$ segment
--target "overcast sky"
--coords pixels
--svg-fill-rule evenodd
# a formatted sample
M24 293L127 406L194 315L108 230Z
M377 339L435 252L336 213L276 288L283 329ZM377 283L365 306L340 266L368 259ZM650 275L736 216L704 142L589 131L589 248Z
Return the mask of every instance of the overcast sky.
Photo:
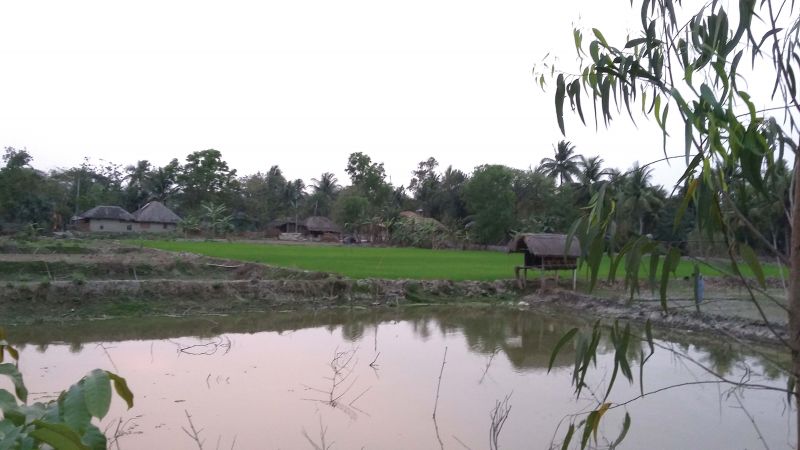
M330 170L343 182L349 182L344 172L347 155L358 150L383 163L394 184L407 184L416 163L433 155L442 164L469 171L477 165L491 162L526 169L552 153L554 144L562 138L556 124L551 91L541 92L530 72L548 51L559 55L566 68L575 67L571 25L602 28L612 42L635 30L638 13L627 0L538 2L534 1L408 0L401 2L330 0L229 2L161 1L128 2L88 1L3 2L0 8L0 146L26 147L34 157L34 167L46 169L76 165L86 156L127 165L143 158L161 166L175 156L181 161L192 151L214 148L243 176L278 164L288 177L308 180ZM573 119L567 121L567 137L584 156L600 154L609 165L627 169L635 160L650 161L662 157L661 138L654 121L640 121L638 130L622 115L609 130L584 127ZM656 167L656 182L671 185L682 168L682 160ZM682 153L682 139L676 139L674 153Z

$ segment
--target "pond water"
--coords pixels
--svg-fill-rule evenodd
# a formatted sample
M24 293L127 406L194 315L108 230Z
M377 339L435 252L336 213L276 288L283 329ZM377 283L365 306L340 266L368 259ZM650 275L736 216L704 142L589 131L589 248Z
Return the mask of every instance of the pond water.
M47 399L97 366L123 375L136 395L134 408L128 411L115 396L109 417L102 424L110 437L120 428L120 449L198 448L182 429L190 429L187 413L207 448L270 449L322 449L322 438L333 449L488 449L492 408L507 396L511 410L499 437L500 449L541 449L560 442L566 430L557 428L562 418L592 405L589 399L575 399L570 382L574 351L565 348L548 375L547 364L552 349L567 329L585 324L569 319L521 311L453 307L445 309L419 308L259 314L219 317L135 319L8 328L9 339L20 348L20 367L33 399ZM729 391L727 386L705 384L667 390L613 410L604 416L597 442L604 448L617 437L625 410L632 418L631 430L620 449L718 449L790 448L793 440L794 405L787 405L784 393L760 390ZM786 377L770 362L779 357L732 342L714 344L710 338L659 335L659 344L677 349L729 378L785 388ZM695 364L659 348L644 369L645 391L651 391L674 384L714 379ZM597 373L587 384L600 393L604 369L614 362L609 343L602 343ZM638 396L639 386L620 380L609 398L617 404ZM431 420L435 402L437 421ZM435 398L441 372L438 403Z

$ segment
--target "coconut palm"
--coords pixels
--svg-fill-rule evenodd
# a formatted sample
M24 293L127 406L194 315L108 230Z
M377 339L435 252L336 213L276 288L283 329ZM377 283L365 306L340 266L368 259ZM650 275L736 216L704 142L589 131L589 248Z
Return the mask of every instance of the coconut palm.
M312 189L313 193L309 200L309 205L313 207L313 214L326 216L330 214L333 203L337 195L341 188L338 184L338 180L332 172L324 172L319 179L312 178Z
M644 234L644 222L647 215L654 213L663 202L661 188L656 188L651 185L652 173L652 169L645 167L640 167L637 161L624 180L620 194L622 201L622 208L632 217L638 221L638 230L639 234Z
M574 153L575 147L568 141L562 141L559 142L554 150L554 158L543 158L540 163L539 169L549 176L555 178L559 178L559 186L561 186L566 182L571 182L574 176L580 176L580 170L578 164L581 156Z
M331 198L337 193L340 188L338 184L338 180L334 174L329 172L324 172L319 179L311 178L313 193L318 194L326 197Z
M580 169L579 179L584 185L591 186L599 182L606 173L602 167L604 160L598 156L594 156L588 158L581 156L581 161L577 164Z

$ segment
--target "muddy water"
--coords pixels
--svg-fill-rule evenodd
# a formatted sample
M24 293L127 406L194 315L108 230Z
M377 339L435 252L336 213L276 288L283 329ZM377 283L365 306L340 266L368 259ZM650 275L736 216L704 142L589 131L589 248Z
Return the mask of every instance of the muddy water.
M336 449L481 449L489 447L490 410L507 395L512 409L499 437L500 449L542 449L559 440L565 430L555 431L562 418L590 406L589 400L575 400L569 381L574 353L562 353L549 375L546 368L551 349L566 330L583 324L561 318L516 311L411 308L398 310L297 313L182 319L135 319L7 329L11 338L21 349L21 368L33 399L47 399L93 368L101 367L124 375L136 396L134 409L127 411L116 397L109 419L103 423L111 437L122 419L121 449L198 448L182 429L189 429L188 413L206 448L285 449L322 448L323 433L326 446ZM632 418L631 430L621 448L764 449L759 433L771 449L788 448L792 440L794 404L788 408L781 393L753 390L731 394L725 387L709 384L669 390L631 403L627 408ZM766 356L739 344L715 344L709 339L661 336L660 343L687 352L692 358L735 380L747 375L751 382L784 387L787 381L770 361L780 356ZM647 364L643 378L647 392L674 384L712 379L702 369L662 349ZM598 437L601 447L616 438L625 409L619 408L606 414ZM611 394L611 402L618 403L637 396L639 388L622 381ZM445 349L447 354L441 379L436 425L431 418ZM601 369L612 363L612 355L606 351L597 360ZM596 390L603 377L598 375L587 383Z

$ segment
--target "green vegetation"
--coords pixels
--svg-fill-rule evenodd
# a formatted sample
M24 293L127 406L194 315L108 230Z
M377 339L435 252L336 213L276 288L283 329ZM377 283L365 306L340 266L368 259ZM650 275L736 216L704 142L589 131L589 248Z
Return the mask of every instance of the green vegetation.
M126 403L129 409L133 406L133 394L129 389L125 379L109 371L95 369L58 396L57 400L28 404L28 391L16 364L2 362L6 353L14 360L18 360L18 351L5 340L5 332L0 328L0 374L11 381L14 393L0 388L0 410L4 418L0 421L0 443L3 448L26 449L52 448L60 450L99 450L107 448L107 440L104 434L93 422L94 417L101 420L108 414L112 397L112 386L117 393Z
M336 273L354 278L419 279L476 280L492 280L513 278L513 267L521 263L521 255L487 251L430 250L413 248L385 248L309 245L294 245L181 241L141 241L142 246L172 251L190 252L215 257L256 262L279 266ZM677 277L687 277L692 274L693 264L683 260L676 270ZM774 265L763 265L766 277L779 277L778 267ZM609 259L603 259L600 270L600 278L607 277L610 265ZM701 271L708 276L719 276L721 272L705 267ZM642 278L646 280L646 269L641 267ZM619 267L618 274L624 273L624 267Z

